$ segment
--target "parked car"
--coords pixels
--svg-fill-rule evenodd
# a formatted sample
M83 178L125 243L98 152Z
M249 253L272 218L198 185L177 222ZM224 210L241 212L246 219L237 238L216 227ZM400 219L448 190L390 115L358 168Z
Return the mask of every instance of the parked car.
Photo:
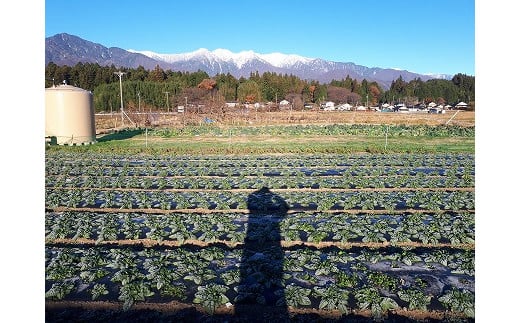
M430 108L428 111L428 113L439 114L444 114L445 112L445 110L444 109L436 108Z

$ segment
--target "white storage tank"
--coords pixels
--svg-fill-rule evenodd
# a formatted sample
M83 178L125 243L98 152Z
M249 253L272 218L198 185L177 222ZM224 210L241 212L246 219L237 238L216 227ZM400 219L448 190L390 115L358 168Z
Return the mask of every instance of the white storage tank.
M89 144L96 142L95 124L92 92L73 86L64 84L45 89L45 101L46 117L45 136L51 139L51 143L56 143L59 145L66 145Z

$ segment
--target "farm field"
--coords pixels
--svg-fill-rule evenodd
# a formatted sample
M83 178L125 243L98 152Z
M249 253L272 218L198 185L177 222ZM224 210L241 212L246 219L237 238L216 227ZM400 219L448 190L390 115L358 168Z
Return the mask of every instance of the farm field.
M128 128L128 121L125 127L105 128L107 120L114 121L113 126L121 122L120 116L96 116L97 144L86 147L71 147L70 151L96 152L197 155L214 154L224 155L231 154L304 154L335 153L348 154L361 152L366 153L475 153L475 140L474 113L467 111L450 111L445 114L413 114L364 112L312 112L300 113L301 124L294 115L289 120L280 112L259 114L257 122L255 118L229 119L207 123L203 121L209 117L200 115L187 115L188 122L183 126L178 115L160 116L157 124L148 127ZM46 150L67 150L68 147L49 146ZM344 123L348 117L357 123ZM268 120L276 120L271 125ZM311 119L317 115L319 119Z
M443 114L415 113L396 113L365 111L286 111L258 112L245 110L243 111L225 111L225 113L208 113L204 114L194 113L167 113L147 112L138 113L134 111L128 111L129 117L140 126L144 124L147 116L151 117L155 126L162 127L171 127L203 124L205 120L213 120L217 125L236 126L261 126L284 125L308 125L355 124L360 125L364 124L395 125L401 124L410 125L427 125L431 126L444 125L449 121L450 125L469 127L475 127L475 111L450 110ZM108 129L119 128L130 124L126 118L123 124L120 114L96 114L96 128L103 132Z
M332 132L352 141L352 126L342 126L324 131L308 128L316 144L305 151L255 149L240 151L215 149L213 154L177 153L175 146L165 145L151 152L142 147L142 134L112 140L127 149L140 140L138 148L113 152L115 145L53 148L47 150L45 158L45 279L46 321L114 321L143 320L229 322L254 320L251 314L272 321L419 321L473 321L475 309L475 191L474 128L408 125L401 127L362 127L356 130L364 139L389 137L399 142L392 148L383 140L384 153L366 153L366 145L340 153L326 153L318 148ZM177 131L167 128L150 131L150 142L192 140L198 136L217 145L221 127L194 127ZM425 146L434 139L451 150L406 148L401 141L422 138ZM253 126L246 135L238 128L226 128L228 140L244 136L254 140L268 136ZM283 135L287 129L282 127L279 137L297 143L302 134Z

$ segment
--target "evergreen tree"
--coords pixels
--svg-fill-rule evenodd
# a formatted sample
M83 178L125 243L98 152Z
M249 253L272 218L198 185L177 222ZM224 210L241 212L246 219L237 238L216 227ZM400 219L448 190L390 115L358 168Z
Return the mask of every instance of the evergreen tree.
M258 83L252 80L247 80L239 85L238 88L238 99L240 102L251 103L258 102L261 96L261 92Z
M156 66L153 71L150 72L148 76L148 80L154 82L161 82L165 80L166 78L166 74L163 70L159 65L156 65Z
M113 64L109 66L101 66L96 63L79 63L74 66L58 66L51 61L45 68L45 87L65 83L93 91L96 111L110 111L110 107L119 109L119 79L114 73L121 70L126 73L122 84L124 104L135 106L140 96L141 102L150 108L159 109L165 106L165 91L170 92L172 105L183 104L186 96L193 100L205 101L210 97L211 105L223 101L249 100L278 102L288 97L306 102L320 103L328 99L340 102L346 101L351 104L366 104L366 95L370 105L386 102L395 102L400 101L410 105L419 102L443 102L453 104L463 101L474 106L475 90L475 77L459 73L450 80L431 79L425 82L419 78L406 82L401 76L392 82L388 90L384 91L379 84L365 80L359 82L348 75L343 80L333 80L328 84L321 84L316 81L305 81L294 75L265 72L260 76L258 72L251 73L249 79L242 77L238 80L230 74L217 74L214 78L216 85L208 98L208 92L197 88L202 81L211 77L205 72L200 70L196 72L164 71L158 64L153 70L147 71L142 65L135 69L129 68L116 68ZM347 89L338 92L335 88Z

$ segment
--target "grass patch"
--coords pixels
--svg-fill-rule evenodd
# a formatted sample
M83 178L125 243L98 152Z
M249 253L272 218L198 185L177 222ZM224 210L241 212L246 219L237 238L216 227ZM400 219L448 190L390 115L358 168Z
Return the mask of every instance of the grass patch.
M382 153L440 153L444 152L457 153L475 153L475 142L474 137L442 137L420 136L402 136L395 138L388 138L387 143L384 137L353 135L332 136L328 135L311 135L307 136L295 135L283 135L272 136L263 134L255 135L217 136L199 135L164 138L150 135L146 137L144 133L133 130L130 134L121 133L100 137L97 144L86 146L48 146L47 150L65 150L103 152L118 152L164 154L255 154L290 153L355 153L359 152Z

